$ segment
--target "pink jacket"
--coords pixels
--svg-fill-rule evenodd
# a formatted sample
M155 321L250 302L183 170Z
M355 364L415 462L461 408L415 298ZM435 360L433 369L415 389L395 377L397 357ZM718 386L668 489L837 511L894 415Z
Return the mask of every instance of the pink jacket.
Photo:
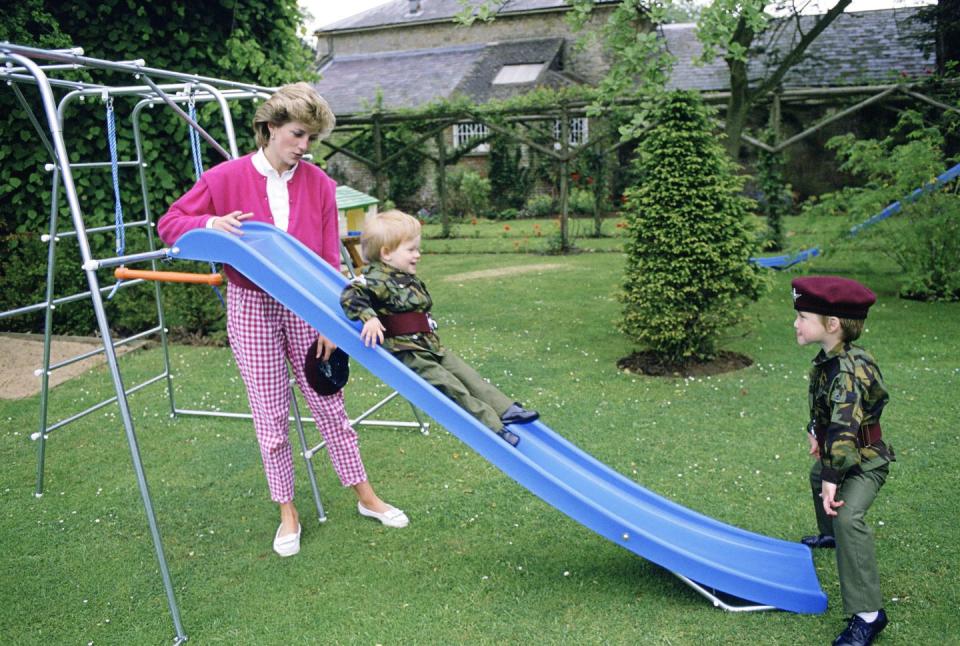
M252 162L252 153L236 159L224 162L206 171L192 188L174 202L158 222L157 230L160 237L168 246L173 246L176 240L188 230L205 227L208 219L213 216L221 216L236 211L253 213L252 220L274 224L269 207L266 186L267 179L257 171ZM336 207L335 182L314 164L301 161L288 184L290 211L287 231L334 267L339 267L340 259L338 212ZM230 282L249 289L260 289L228 264L225 271Z

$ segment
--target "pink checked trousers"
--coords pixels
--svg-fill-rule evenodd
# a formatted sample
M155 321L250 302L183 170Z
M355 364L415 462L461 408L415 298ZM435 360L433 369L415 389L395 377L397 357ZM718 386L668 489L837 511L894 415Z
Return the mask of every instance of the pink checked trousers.
M229 285L227 327L229 342L246 388L271 499L278 503L291 502L294 496L294 476L292 452L288 437L291 394L286 359L291 364L292 372L323 437L335 471L344 486L352 486L367 480L359 450L357 434L350 425L345 411L342 391L332 396L320 396L306 382L303 369L305 353L318 334L313 328L266 293Z

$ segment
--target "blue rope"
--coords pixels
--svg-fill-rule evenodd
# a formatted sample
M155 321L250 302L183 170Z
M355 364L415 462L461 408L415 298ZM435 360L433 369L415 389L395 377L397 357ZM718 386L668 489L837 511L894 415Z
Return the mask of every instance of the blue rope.
M112 96L106 103L106 118L108 141L110 156L115 205L116 254L120 256L124 254L125 248L125 231L119 185L118 159L115 122ZM123 280L118 280L113 287L108 296L108 300L112 299Z
M202 163L200 147L200 138L199 134L194 127L188 126L189 137L196 180L199 180L203 172L203 168ZM197 117L195 102L191 99L188 105L190 118L196 123Z
M203 168L200 145L200 135L193 126L188 124L188 128L192 157L196 179L198 182L203 172ZM195 102L191 95L188 105L188 116L195 122L197 122L197 114ZM210 285L224 309L226 305L219 288L216 285ZM209 262L211 273L217 273L218 269L214 262Z

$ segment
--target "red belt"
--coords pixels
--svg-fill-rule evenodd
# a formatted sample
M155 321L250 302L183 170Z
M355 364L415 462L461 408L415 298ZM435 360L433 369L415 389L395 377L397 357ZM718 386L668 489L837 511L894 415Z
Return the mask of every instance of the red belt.
M882 439L881 427L879 422L871 424L861 425L858 435L861 446L870 446ZM825 440L825 428L816 428L815 432L818 442L822 445Z
M385 336L387 338L418 333L428 333L432 331L430 325L428 315L423 312L407 312L390 315L385 315L380 318L385 328Z
M864 446L869 446L878 442L882 437L881 427L879 422L867 425L861 425L860 430L860 438L863 443L865 439Z

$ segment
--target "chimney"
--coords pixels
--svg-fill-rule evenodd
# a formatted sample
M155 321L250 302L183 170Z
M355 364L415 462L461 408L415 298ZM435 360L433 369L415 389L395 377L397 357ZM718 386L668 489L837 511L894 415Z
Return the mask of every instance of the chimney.
M408 0L408 15L416 15L422 12L421 4L421 0Z

